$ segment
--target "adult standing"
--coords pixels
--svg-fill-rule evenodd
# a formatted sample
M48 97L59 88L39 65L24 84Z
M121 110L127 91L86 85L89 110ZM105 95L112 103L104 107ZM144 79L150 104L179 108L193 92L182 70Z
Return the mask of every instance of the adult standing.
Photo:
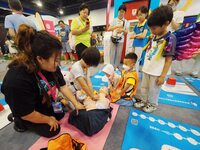
M76 18L72 20L71 29L72 35L75 35L75 49L79 60L81 59L81 55L84 50L88 47L90 47L90 40L92 31L91 28L91 20L88 18L90 14L90 10L87 4L84 3L80 5L79 12L79 17Z
M25 24L29 25L35 29L36 29L36 26L33 21L32 21L28 18L23 15L23 8L20 1L18 0L8 0L8 2L9 6L13 13L14 14L8 15L5 17L4 27L9 30L8 31L9 36L14 37L15 37L15 36L18 31L18 29L21 24Z
M65 24L63 20L60 20L58 23L61 29L60 30L59 37L60 35L63 51L62 51L64 56L64 54L68 54L71 60L72 60L73 56L72 55L72 49L70 48L69 41L70 27L66 24Z
M169 0L168 3L168 5L172 8L173 12L173 18L171 23L168 29L169 31L173 32L181 28L180 27L181 23L183 23L184 17L184 12L182 11L178 11L177 8L178 3L179 5L180 0ZM183 69L183 61L175 61L172 63L176 63L177 68L175 70L175 74L178 75L182 75Z
M113 66L118 67L119 67L121 59L122 53L124 42L124 34L126 34L128 30L128 21L124 18L126 11L126 7L125 5L121 5L118 10L118 17L116 18L110 23L108 31L112 31L112 36L115 37L120 38L120 39L117 44L111 41L110 56L110 62Z

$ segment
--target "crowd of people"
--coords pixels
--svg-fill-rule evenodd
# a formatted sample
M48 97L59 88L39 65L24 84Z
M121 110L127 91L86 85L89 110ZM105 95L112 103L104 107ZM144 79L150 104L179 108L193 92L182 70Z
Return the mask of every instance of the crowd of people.
M90 78L89 68L98 66L100 62L100 52L95 46L91 46L91 42L92 26L92 22L90 18L90 8L85 4L80 5L79 16L74 18L70 27L61 20L58 23L61 29L57 38L46 31L38 31L34 23L22 14L23 9L19 0L9 0L9 5L14 14L6 16L5 21L5 28L8 29L8 33L15 42L18 49L17 55L8 66L8 70L4 78L1 91L5 96L6 101L11 109L14 120L14 130L21 132L28 130L32 131L44 137L51 137L57 135L60 130L59 120L63 118L64 114L63 107L69 106L73 111L71 112L69 122L78 128L87 135L92 135L101 130L111 116L112 109L110 105L111 102L126 106L132 106L139 108L148 113L155 111L158 107L158 98L162 84L164 84L165 79L171 72L172 59L175 54L176 44L176 38L171 31L179 29L181 22L175 19L175 8L178 4L179 0L169 0L168 5L158 7L149 14L148 8L144 6L140 7L137 12L138 23L135 27L133 33L130 38L134 39L133 46L133 51L127 54L123 60L122 71L121 75L115 73L115 69L120 66L122 51L124 43L124 37L128 30L129 23L124 17L127 10L125 5L121 5L118 10L118 16L111 22L108 30L112 32L110 55L111 64L107 64L102 70L108 78L109 86L103 88L97 93L93 88ZM69 73L70 78L64 78L60 68L60 59L62 54L67 53L72 59L72 49L69 44L70 36L74 36L75 42L75 50L78 55L78 61L73 64ZM137 92L138 86L141 82L141 99L134 99ZM142 81L139 80L138 71L143 71ZM200 50L192 55L199 58ZM87 120L93 120L93 125L89 127L90 122ZM173 39L171 44L166 39ZM141 51L143 47L146 51ZM152 36L149 39L150 32ZM169 47L167 50L163 47ZM110 100L107 96L110 95Z

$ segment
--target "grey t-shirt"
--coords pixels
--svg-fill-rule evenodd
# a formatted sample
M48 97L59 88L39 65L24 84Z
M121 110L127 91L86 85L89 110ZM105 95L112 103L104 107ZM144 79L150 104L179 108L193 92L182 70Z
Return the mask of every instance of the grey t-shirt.
M70 29L68 25L67 26L66 24L64 29L60 29L60 33L61 39L62 42L66 42L70 39L69 38Z

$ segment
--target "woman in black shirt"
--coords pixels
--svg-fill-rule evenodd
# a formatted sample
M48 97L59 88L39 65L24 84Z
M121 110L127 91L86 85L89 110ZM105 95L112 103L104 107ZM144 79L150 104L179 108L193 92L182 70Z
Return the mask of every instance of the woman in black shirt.
M19 49L19 53L15 59L8 65L9 69L3 81L2 87L1 89L10 108L12 112L14 117L14 129L26 129L31 130L37 133L42 136L49 137L54 136L59 133L60 129L58 122L65 114L60 110L60 104L57 100L56 89L57 89L67 98L73 103L76 109L84 109L83 105L78 102L72 94L66 85L60 70L58 66L59 65L60 57L62 46L59 40L45 31L37 31L28 25L22 24L19 28L18 33L16 37L16 43Z

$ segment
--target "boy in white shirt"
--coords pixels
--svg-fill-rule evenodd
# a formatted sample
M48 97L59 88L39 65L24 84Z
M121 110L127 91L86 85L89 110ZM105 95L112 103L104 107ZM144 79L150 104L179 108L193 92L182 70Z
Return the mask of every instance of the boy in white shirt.
M98 65L100 61L100 55L99 50L95 47L88 47L90 48L86 48L82 54L81 60L80 60L73 64L71 69L70 71L72 78L72 79L70 82L72 88L73 86L74 90L71 90L75 93L77 91L82 89L92 100L98 100L98 96L94 94L92 84L90 80L89 67L94 67L98 66Z
M143 100L144 101L139 101L134 104L135 108L139 108L143 107L143 111L150 113L157 109L158 103L158 99L161 87L165 80L166 75L170 74L172 59L176 45L176 37L167 30L168 27L173 17L173 12L171 7L167 6L160 6L152 12L148 19L148 26L150 27L151 31L154 36L149 42L146 48L146 54L143 69L143 77L141 87L141 92Z

